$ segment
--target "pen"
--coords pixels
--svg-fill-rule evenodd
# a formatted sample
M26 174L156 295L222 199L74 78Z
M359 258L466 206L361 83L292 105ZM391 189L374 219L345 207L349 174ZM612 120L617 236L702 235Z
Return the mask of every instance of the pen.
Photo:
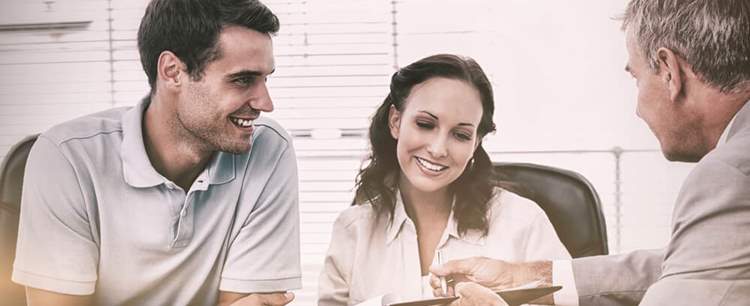
M446 295L448 294L447 287L447 282L445 277L439 277L440 281L441 288L444 294ZM437 263L438 265L442 265L443 263L442 254L441 250L438 250L436 255L437 257Z

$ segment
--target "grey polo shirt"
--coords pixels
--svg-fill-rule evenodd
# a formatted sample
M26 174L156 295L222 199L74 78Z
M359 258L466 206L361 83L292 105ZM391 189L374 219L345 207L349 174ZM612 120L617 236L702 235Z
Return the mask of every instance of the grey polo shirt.
M149 101L145 100L134 107L114 109L90 115L54 127L40 136L30 153L24 181L18 244L12 280L26 286L62 293L80 295L94 294L95 303L102 305L216 305L219 290L243 293L281 291L301 288L297 166L291 139L277 123L267 118L257 119L251 152L239 155L217 153L188 190L184 190L158 173L151 165L145 151L142 134L142 118Z

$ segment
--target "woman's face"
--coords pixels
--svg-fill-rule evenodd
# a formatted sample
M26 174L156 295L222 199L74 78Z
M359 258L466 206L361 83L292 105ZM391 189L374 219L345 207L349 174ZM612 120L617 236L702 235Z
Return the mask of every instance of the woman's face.
M414 188L423 192L432 192L442 190L447 187L462 174L473 154L480 140L476 134L483 111L479 93L474 87L463 81L439 77L435 77L414 86L405 102L404 109L400 112L392 106L389 115L389 125L391 134L397 141L397 157L400 167L400 180L401 188Z

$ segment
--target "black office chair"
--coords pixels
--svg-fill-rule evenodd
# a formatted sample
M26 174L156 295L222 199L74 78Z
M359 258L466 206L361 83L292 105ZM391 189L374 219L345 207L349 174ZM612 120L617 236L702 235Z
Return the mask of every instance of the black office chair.
M12 265L15 255L21 198L22 185L25 167L29 152L38 135L32 135L20 141L8 151L0 167L0 291L0 299L3 305L26 305L24 287L11 282Z
M573 258L588 256L608 254L606 226L598 194L588 180L578 173L571 171L542 165L527 163L494 163L494 167L498 181L505 181L513 186L513 191L520 195L536 202L546 213L562 242L566 247Z

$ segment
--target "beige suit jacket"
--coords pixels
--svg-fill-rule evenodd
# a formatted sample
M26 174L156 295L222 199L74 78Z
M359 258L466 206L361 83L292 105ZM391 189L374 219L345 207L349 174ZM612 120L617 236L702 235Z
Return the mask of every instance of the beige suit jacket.
M672 235L667 247L660 251L639 251L623 255L582 258L573 261L573 269L580 305L714 305L750 305L750 101L736 115L733 123L728 132L726 142L702 158L684 182L674 208L672 224Z

